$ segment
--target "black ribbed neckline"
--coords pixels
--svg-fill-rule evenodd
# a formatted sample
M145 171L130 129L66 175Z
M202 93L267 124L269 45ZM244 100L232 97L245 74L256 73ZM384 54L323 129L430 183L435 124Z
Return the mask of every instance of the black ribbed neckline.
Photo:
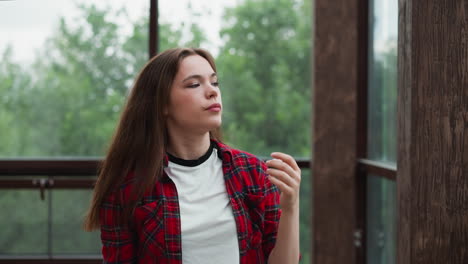
M182 159L172 155L169 153L167 153L169 161L182 166L190 167L194 167L199 165L203 163L207 160L208 160L212 153L215 146L215 142L214 144L211 140L210 142L210 146L208 150L204 155L197 159L193 160L188 160Z

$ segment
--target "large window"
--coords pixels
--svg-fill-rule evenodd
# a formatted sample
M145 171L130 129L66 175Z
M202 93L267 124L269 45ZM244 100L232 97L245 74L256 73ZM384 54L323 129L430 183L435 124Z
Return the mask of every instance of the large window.
M0 157L51 157L74 156L102 156L106 145L114 128L125 97L135 75L148 58L147 38L148 30L147 1L136 1L130 5L127 1L113 1L111 6L100 1L69 1L50 0L46 1L0 1L0 28L4 33L0 45L0 101L0 129L2 133L0 140Z
M99 160L105 152L129 89L136 75L148 58L150 1L109 1L85 0L75 1L43 0L39 1L0 1L0 31L9 33L0 42L0 132L0 159L20 159ZM302 161L303 175L301 194L301 250L305 264L310 261L310 227L311 173L307 168L311 153L311 38L312 2L307 0L203 1L173 1L159 0L158 50L179 46L196 46L208 49L215 56L224 106L223 135L228 144L266 158L273 151L287 152ZM39 189L12 189L0 191L0 203L10 218L1 218L0 222L5 228L0 231L0 257L13 255L56 256L97 255L101 252L98 232L89 234L81 231L80 222L90 198L90 189L63 190L59 188L47 189L47 183L42 199ZM37 176L17 175L15 181L32 181ZM75 175L71 181L85 178ZM44 172L46 183L51 180Z
M397 144L396 140L397 72L397 43L398 21L398 1L390 0L374 0L369 2L369 13L369 54L368 107L368 127L367 158L386 166L396 168L396 152ZM367 233L367 263L390 264L396 263L396 187L395 178L384 178L380 175L367 175Z

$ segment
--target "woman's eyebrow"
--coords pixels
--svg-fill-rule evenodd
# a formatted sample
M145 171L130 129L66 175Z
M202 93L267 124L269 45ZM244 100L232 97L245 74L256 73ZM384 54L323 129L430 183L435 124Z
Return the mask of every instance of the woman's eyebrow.
M203 77L204 76L197 74L193 74L195 75L191 75L182 80L182 82L184 82L188 80L193 78L198 79L202 79ZM213 77L217 76L217 73L215 72L211 74L210 77L210 78Z

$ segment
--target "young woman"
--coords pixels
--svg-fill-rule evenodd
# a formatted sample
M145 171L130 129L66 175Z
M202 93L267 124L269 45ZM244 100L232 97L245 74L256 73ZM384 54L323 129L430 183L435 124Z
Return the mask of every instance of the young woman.
M219 130L221 124L222 102L214 60L208 52L201 49L175 48L161 53L149 61L141 71L130 94L96 184L90 209L85 220L85 230L101 229L103 263L225 263L297 263L299 259L299 191L301 172L293 158L288 155L277 152L270 154L274 158L265 163L253 155L227 146L221 141Z

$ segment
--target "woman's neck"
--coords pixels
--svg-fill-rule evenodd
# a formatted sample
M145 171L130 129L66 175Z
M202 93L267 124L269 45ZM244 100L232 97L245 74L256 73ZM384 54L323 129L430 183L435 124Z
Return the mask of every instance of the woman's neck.
M194 160L199 158L205 154L208 150L210 146L210 139L209 132L203 134L189 134L179 135L176 133L169 133L169 139L167 151L172 155L181 159L190 160Z

